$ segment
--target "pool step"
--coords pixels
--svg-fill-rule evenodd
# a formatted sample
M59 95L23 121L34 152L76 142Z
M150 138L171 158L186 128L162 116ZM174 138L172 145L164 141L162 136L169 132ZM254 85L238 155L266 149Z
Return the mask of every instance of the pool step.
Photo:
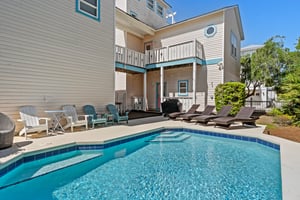
M59 155L60 159L53 162L45 162L45 160L41 159L42 160L33 164L30 162L26 163L23 165L23 169L22 168L16 169L15 173L9 176L3 177L1 177L0 182L0 189L6 187L25 181L29 180L33 178L47 174L64 168L84 162L90 160L100 157L104 154L98 152L96 153L88 153L78 154L70 156L70 153L63 154ZM56 156L52 156L54 157L49 157L49 159L55 159Z
M167 142L182 142L187 139L191 137L191 135L181 134L180 136L174 137L162 137L158 136L148 142L154 143Z
M168 130L166 131L164 131L160 133L161 135L164 134L173 134L175 132Z
M181 136L185 134L183 132L179 132L177 133L163 133L156 137L157 138L176 138Z
M31 176L34 177L49 173L50 172L54 171L71 166L89 160L102 156L102 154L100 153L95 153L91 154L84 154L80 155L67 159L49 164L42 167Z

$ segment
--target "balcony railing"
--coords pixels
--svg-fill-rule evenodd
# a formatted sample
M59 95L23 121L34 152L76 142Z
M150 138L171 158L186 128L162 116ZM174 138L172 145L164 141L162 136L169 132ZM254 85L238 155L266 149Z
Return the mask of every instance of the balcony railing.
M134 66L143 67L144 69L145 65L145 54L139 52L123 47L116 45L116 62L118 62Z
M199 41L195 40L191 41L190 41L161 48L151 50L147 50L145 54L146 54L146 64L158 63L162 62L171 61L188 58L195 57L202 59L202 45Z
M136 51L123 47L116 45L116 62L118 62L134 66L143 67L147 64L159 63L164 62L171 61L188 58L196 57L202 59L203 57L202 50L203 48L201 43L196 40L192 40L194 41L190 41L182 43L156 49L151 50L147 50L145 54Z

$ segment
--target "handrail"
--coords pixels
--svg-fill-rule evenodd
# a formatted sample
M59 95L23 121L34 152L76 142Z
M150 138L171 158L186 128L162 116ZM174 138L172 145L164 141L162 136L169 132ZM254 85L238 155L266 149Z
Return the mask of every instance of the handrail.
M146 50L145 54L140 52L135 51L122 46L116 45L116 62L127 64L144 68L146 64L160 63L164 62L171 61L188 58L196 57L202 59L203 57L203 46L200 42L196 40L191 40L193 41L188 41L172 45L166 47L158 48L150 50Z

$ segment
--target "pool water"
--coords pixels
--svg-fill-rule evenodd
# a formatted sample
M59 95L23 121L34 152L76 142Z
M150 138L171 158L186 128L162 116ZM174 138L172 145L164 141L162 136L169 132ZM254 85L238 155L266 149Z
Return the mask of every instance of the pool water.
M0 193L1 199L61 199L65 200L84 199L128 199L132 200L139 199L180 199L184 200L199 199L282 199L281 194L280 156L279 151L257 143L190 133L183 133L190 136L183 140L160 142L153 142L154 136L143 138L102 150L102 156L46 174L30 180L1 189ZM12 173L17 173L15 169Z

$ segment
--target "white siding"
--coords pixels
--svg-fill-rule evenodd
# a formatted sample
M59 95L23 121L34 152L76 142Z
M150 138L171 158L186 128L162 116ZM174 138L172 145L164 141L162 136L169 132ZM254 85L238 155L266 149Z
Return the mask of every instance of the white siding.
M18 107L22 105L33 105L37 107L39 114L45 116L44 110L55 109L60 109L63 104L72 104L76 105L78 111L82 114L82 106L89 103L94 104L98 110L104 108L105 104L114 102L114 1L101 1L101 22L94 20L75 11L75 0L61 1L37 1L1 0L0 5L0 70L1 74L0 85L0 111L6 113L15 120L19 118ZM17 131L20 128L18 123Z
M127 5L127 13L131 14L129 13L132 11L137 14L137 19L154 28L158 28L164 26L165 26L168 24L166 20L165 15L162 17L157 14L156 9L156 0L154 0L154 10L149 9L147 6L147 0L140 0L142 1L134 0L127 0L128 4ZM165 5L161 4L159 5L163 6ZM165 10L166 12L166 8L165 6Z
M240 44L241 38L240 34L238 30L238 22L235 14L234 9L227 9L225 13L225 21L226 27L225 25L224 44L225 44L224 51L224 80L225 82L232 81L239 81L240 79L240 52L241 46ZM237 57L235 58L231 56L231 43L230 36L231 32L233 32L237 38Z
M208 82L207 83L207 103L211 105L214 105L215 101L215 97L214 92L215 94L215 89L217 85L222 83L222 72L216 64L212 65L209 65L207 68L207 78Z
M123 47L126 47L126 32L117 28L116 27L115 36L116 34L115 40L115 44Z
M116 0L116 7L117 7L126 12L127 10L127 1L129 0Z
M224 29L223 16L221 11L220 13L211 15L208 17L206 17L195 19L189 22L168 27L158 31L154 37L148 37L144 40L149 41L153 41L154 48L164 47L180 43L197 39L199 41L203 44L204 49L205 59L209 59L222 58L223 56L223 45ZM213 24L217 27L217 33L212 37L207 38L204 33L207 26Z
M127 108L132 109L132 98L135 97L143 97L143 80L144 82L143 76L145 75L141 74L127 74L126 80L127 92Z
M116 70L115 75L115 88L116 92L118 90L126 90L126 73L122 72L117 72Z

